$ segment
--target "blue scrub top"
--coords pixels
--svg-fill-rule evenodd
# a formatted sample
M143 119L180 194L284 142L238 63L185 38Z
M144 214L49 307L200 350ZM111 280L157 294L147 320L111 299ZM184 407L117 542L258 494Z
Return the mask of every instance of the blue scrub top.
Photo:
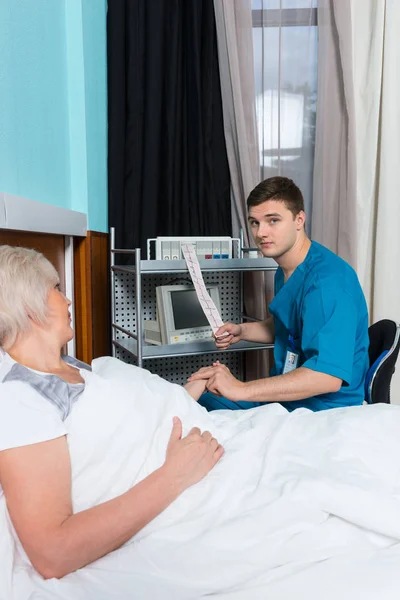
M368 349L369 344L368 331L368 313L365 298L356 274L350 265L326 248L316 242L312 242L305 260L295 270L285 284L283 270L279 267L275 276L275 296L268 309L274 318L275 336L274 359L275 363L270 376L283 374L287 350L292 350L299 354L298 365L342 379L343 383L338 392L323 394L303 400L282 403L289 411L302 406L315 411L336 407L362 404L364 397L364 381L369 366Z

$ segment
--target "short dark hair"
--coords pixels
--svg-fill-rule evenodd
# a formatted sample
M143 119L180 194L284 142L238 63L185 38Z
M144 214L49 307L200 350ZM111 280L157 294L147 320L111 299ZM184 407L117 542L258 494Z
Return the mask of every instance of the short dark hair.
M259 205L266 201L270 200L283 201L288 209L295 217L300 211L304 211L304 201L303 196L300 190L292 180L288 178L279 176L275 176L267 179L258 184L249 195L247 201L247 209Z

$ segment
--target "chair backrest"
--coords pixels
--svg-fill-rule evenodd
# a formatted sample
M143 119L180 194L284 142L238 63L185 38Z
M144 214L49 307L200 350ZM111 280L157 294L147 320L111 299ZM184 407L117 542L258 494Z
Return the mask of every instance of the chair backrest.
M369 403L390 403L390 385L400 347L400 326L394 321L387 319L383 319L370 326L368 331L370 343L369 352L369 361L370 367L367 374L365 384L365 400Z

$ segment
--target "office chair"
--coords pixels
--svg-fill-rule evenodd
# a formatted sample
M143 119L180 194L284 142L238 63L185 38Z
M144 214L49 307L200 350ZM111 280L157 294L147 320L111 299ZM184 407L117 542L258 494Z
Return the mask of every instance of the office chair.
M370 343L369 350L369 359L370 367L367 373L365 384L365 400L369 403L390 403L390 385L400 347L400 326L394 321L387 319L383 319L370 326L368 330Z

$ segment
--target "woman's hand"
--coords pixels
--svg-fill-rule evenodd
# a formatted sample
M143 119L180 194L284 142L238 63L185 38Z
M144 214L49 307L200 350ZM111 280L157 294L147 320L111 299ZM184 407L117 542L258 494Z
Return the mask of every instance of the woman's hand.
M229 368L217 361L211 366L202 368L188 378L188 383L193 383L199 380L207 379L206 386L207 390L219 396L223 396L233 401L239 401L246 400L247 384L240 381L231 374Z
M182 491L201 480L215 465L220 459L224 453L224 449L212 435L208 430L201 433L199 428L193 427L187 436L182 439L182 423L178 417L174 417L173 423L173 427L167 449L164 467L171 477L171 481L176 482Z
M200 380L188 382L184 385L185 390L190 394L195 401L198 401L201 395L205 392L207 380L206 379L202 380L200 378Z
M214 335L216 345L218 349L223 350L227 349L229 346L238 342L242 339L242 326L238 324L230 323L226 323L218 329L218 330Z

